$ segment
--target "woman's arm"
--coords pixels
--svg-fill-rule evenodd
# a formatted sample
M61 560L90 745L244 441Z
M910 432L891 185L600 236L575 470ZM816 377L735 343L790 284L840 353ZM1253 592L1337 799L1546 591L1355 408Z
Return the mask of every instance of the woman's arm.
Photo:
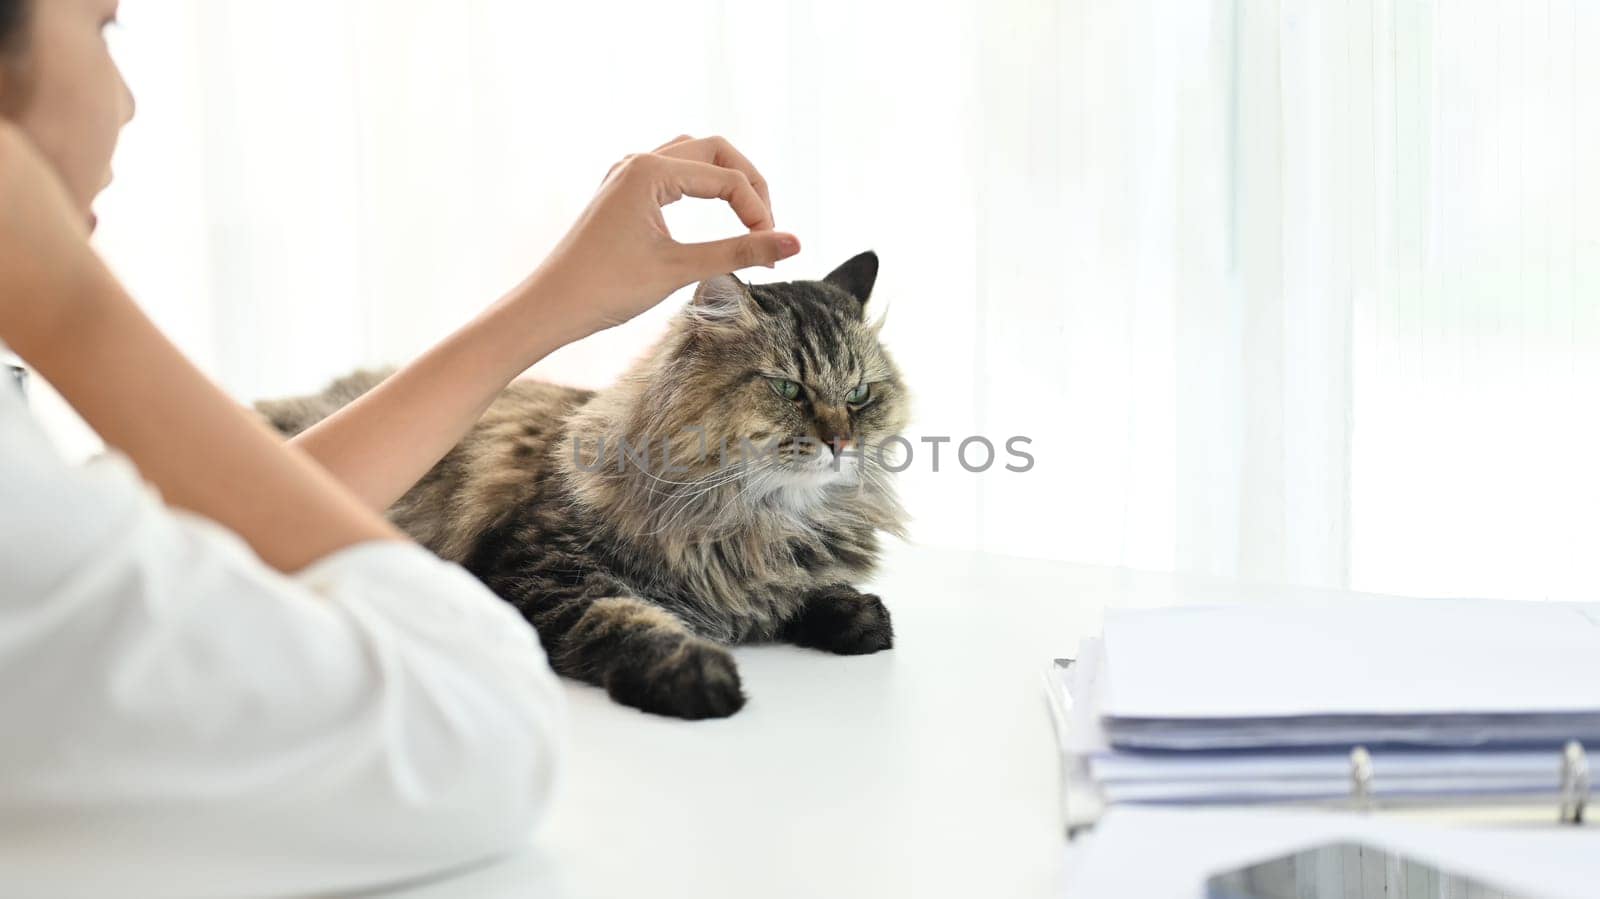
M247 882L258 892L292 895L365 889L461 867L523 844L550 796L559 765L564 724L562 691L530 626L468 573L409 543L308 458L291 448L194 370L143 316L88 246L85 223L50 169L12 127L0 122L0 337L49 378L98 431L141 469L115 456L69 467L8 385L0 385L0 711L28 726L6 730L1 797L7 878L40 895L150 894L171 890L175 869L194 894L221 894ZM262 869L257 848L264 842L306 863ZM160 502L145 482L200 516L179 514ZM63 863L63 845L96 860L94 865Z
M521 846L547 806L562 762L565 725L563 692L530 625L467 572L406 541L373 541L332 553L290 578L268 568L237 536L209 521L167 509L119 456L69 466L35 423L15 391L0 386L0 707L11 722L0 748L5 778L0 793L6 880L37 896L160 895L174 890L173 870L183 870L182 889L194 895L232 895L242 882L261 895L329 895L434 874ZM261 865L261 844L297 860L293 865ZM63 848L94 865L63 863Z
M408 490L458 442L511 380L556 348L642 313L678 288L698 280L753 265L770 265L799 251L797 239L774 231L765 181L749 162L722 138L679 138L650 153L629 157L612 169L594 201L546 262L518 288L421 357L292 441L341 481L371 509L383 511ZM728 201L751 234L697 246L677 244L669 235L659 209L685 195Z
M340 548L367 540L404 538L377 515L449 450L503 386L535 359L567 341L626 320L683 285L717 273L783 258L799 250L795 237L772 232L764 185L737 153L720 140L680 141L618 163L579 222L525 285L377 390L289 447L194 368L141 312L86 243L86 227L49 166L19 131L0 122L0 337L49 380L108 444L126 454L169 503L217 521L242 536L263 559L280 570L293 571ZM707 244L677 244L665 227L659 208L685 195L723 198L753 233Z
M87 243L86 227L51 168L15 127L0 123L0 338L47 378L109 445L126 454L169 503L219 522L244 538L262 559L282 571L294 571L341 548L363 541L405 538L300 451L285 448L273 432L197 371L139 310Z
M498 394L512 380L536 361L568 342L584 336L572 318L552 314L556 305L543 301L541 288L533 279L350 404L293 438L290 443L313 458L372 510L382 512L408 490L464 436Z
M91 302L85 303L68 336L54 341L13 343L13 347L61 393L108 444L126 454L169 504L211 518L243 537L263 560L281 571L293 572L335 551L363 541L405 538L302 452L283 445L274 433L195 369L159 332L107 273Z

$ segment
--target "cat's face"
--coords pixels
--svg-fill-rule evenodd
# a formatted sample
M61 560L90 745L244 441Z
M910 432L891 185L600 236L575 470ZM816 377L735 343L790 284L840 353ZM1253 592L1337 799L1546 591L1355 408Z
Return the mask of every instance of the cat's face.
M878 258L870 251L851 259L823 280L745 286L730 274L703 283L677 323L681 338L662 371L675 386L665 403L682 422L704 428L714 464L746 463L745 477L772 489L817 490L835 484L854 484L883 472L882 460L895 460L895 444L883 449L883 440L899 433L908 421L909 400L898 371L879 340L877 325L866 318L865 307L876 278Z

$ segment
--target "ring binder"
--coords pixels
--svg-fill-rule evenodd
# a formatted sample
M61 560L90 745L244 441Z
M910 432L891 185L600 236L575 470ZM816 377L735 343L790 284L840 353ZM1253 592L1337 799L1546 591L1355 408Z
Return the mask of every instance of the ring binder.
M1564 748L1562 762L1562 789L1559 819L1562 823L1582 824L1586 805L1589 798L1591 786L1589 765L1583 745L1576 741L1569 741Z
M1376 815L1413 813L1422 810L1459 811L1464 819L1597 827L1587 815L1595 781L1583 738L1512 751L1519 779L1514 787L1474 787L1470 777L1457 775L1458 790L1417 791L1416 754L1399 745L1392 750L1398 762L1383 762L1387 780L1381 785L1377 780L1378 757L1391 751L1381 744L1375 751L1366 744L1351 745L1348 752L1321 756L1317 777L1323 785L1318 795L1295 797L1247 797L1218 790L1219 799L1194 798L1208 786L1204 774L1195 774L1189 782L1197 790L1171 801L1147 790L1143 795L1120 799L1115 792L1138 780L1125 758L1119 774L1096 775L1091 754L1066 744L1074 720L1074 697L1064 674L1094 670L1095 658L1054 659L1044 673L1048 706L1062 749L1061 797L1066 834L1070 838L1093 829L1104 812L1121 802L1132 804L1292 805L1343 809ZM1263 766L1279 761L1268 753L1260 753ZM1099 759L1118 761L1116 751L1105 751ZM1342 790L1337 783L1341 768L1348 780ZM1237 784L1237 774L1221 781L1223 785ZM1149 759L1133 759L1148 766ZM1078 685L1091 689L1092 681ZM1558 812L1552 823L1550 811Z

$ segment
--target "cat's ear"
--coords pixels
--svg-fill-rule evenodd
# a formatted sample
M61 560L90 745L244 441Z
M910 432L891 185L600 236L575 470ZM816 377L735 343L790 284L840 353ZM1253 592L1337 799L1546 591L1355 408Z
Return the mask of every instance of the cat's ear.
M731 273L708 279L697 286L688 310L696 319L710 323L731 323L751 320L754 316L753 310L754 302L747 286Z
M854 257L841 265L827 276L823 281L843 290L864 305L870 297L878 273L879 261L875 252L869 250Z

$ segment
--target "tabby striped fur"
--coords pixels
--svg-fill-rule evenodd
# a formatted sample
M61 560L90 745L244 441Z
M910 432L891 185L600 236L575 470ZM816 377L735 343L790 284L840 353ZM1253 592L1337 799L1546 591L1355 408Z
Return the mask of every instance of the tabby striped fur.
M617 701L656 713L692 718L729 716L745 702L734 661L722 644L782 640L840 653L874 652L892 645L891 619L879 599L854 588L877 564L880 532L903 534L904 514L889 484L894 454L880 442L905 427L909 404L900 375L863 311L877 273L877 256L866 252L821 280L746 286L730 275L703 283L662 340L612 387L595 393L525 379L509 385L463 441L389 511L392 521L441 557L461 563L534 624L557 672L605 687ZM315 396L259 403L257 408L285 435L298 433L380 382L384 373L357 372ZM835 468L825 443L847 438L855 449ZM801 395L789 400L774 389L774 377L801 384ZM861 384L870 384L870 400L852 406L844 397ZM640 465L638 448L651 448L650 461ZM777 444L778 455L752 452Z

